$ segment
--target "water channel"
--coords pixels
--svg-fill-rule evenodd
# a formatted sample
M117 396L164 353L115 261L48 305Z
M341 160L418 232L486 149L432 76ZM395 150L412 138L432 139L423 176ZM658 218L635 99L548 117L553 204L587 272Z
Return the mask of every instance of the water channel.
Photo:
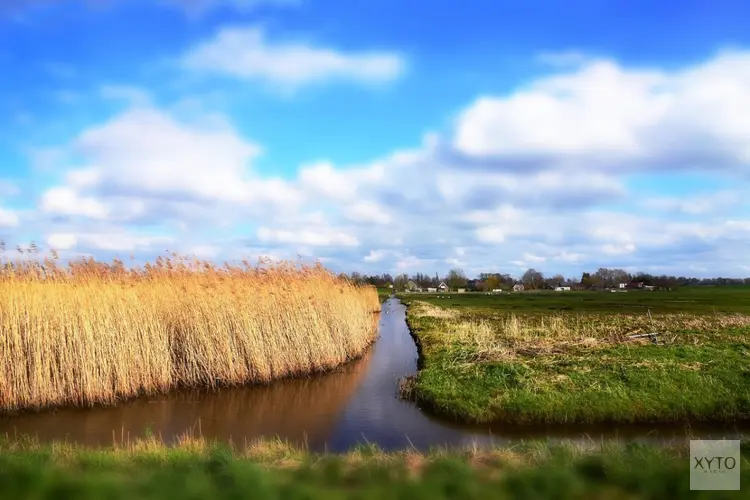
M43 442L64 440L92 446L105 446L123 438L141 436L148 430L168 442L173 442L189 429L209 440L231 441L238 444L261 437L277 437L319 451L344 451L360 443L374 443L386 450L414 447L423 451L433 446L504 445L535 439L554 441L565 439L597 442L613 439L661 443L685 440L688 432L685 426L564 427L560 426L466 426L430 416L412 403L397 398L398 380L417 371L417 350L406 324L405 307L394 297L384 303L379 322L380 338L363 357L331 373L306 378L283 380L264 386L232 387L209 391L178 391L163 395L132 400L115 407L72 408L0 418L0 435L33 435ZM688 430L694 438L712 439L731 438L748 434L748 427L693 427Z

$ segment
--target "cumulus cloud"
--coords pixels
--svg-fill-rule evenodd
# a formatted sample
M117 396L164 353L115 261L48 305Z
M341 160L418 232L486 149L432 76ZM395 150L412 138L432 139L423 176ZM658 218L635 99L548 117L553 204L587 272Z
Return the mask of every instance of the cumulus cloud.
M55 187L46 191L43 195L40 202L40 209L45 212L59 215L72 216L80 215L96 219L106 219L109 214L108 207L98 200L90 197L82 197L73 189L66 187Z
M688 197L656 197L643 200L639 203L646 209L671 213L680 213L694 216L719 212L733 211L741 207L744 208L748 206L750 202L744 192L733 190L721 190L716 192L704 193Z
M261 227L257 232L258 237L261 242L270 243L292 244L306 246L357 246L359 243L356 237L350 235L332 228L320 227L322 228L288 230L282 229L274 229L266 227Z
M0 227L14 227L18 225L19 221L18 215L14 211L0 207Z
M228 258L230 236L242 242L244 252L282 257L299 254L317 257L338 271L442 272L461 265L469 274L490 271L518 273L520 267L533 267L552 273L611 266L683 273L699 260L709 274L739 272L743 250L750 242L750 216L737 209L745 186L738 183L734 192L647 198L627 188L630 172L653 170L675 175L687 169L702 169L707 175L728 177L750 167L748 118L736 112L750 95L749 54L724 53L707 62L682 70L630 69L610 61L592 60L541 79L506 95L482 97L465 107L452 130L440 135L428 134L414 148L396 151L360 165L337 165L329 161L306 162L290 178L268 178L255 173L252 164L262 152L260 146L242 135L225 119L198 114L189 122L151 104L135 104L129 110L83 132L63 150L75 157L59 185L50 187L40 198L40 213L61 218L48 233L50 242L72 249L147 249L168 243L135 229L147 221L161 229L178 220L179 235L165 231L181 249L217 258Z
M46 239L48 245L55 250L67 250L78 249L85 252L107 251L118 252L131 252L141 250L150 250L156 245L162 245L174 242L174 238L167 236L150 236L136 235L120 230L114 230L109 232L87 233L50 233Z
M324 47L316 47L312 43L303 41L279 42L268 40L264 30L256 26L243 27L228 27L220 30L214 38L199 44L184 56L183 65L190 70L248 80L258 80L291 88L324 81L341 80L370 83L388 82L396 78L405 70L405 62L398 54L378 51L364 52L346 52Z
M85 160L83 164L69 170L66 176L67 185L50 188L42 195L41 208L46 212L64 215L81 215L93 218L106 218L116 212L102 200L131 200L127 205L131 210L140 211L133 200L152 203L167 200L175 202L258 204L295 204L299 199L294 188L276 179L260 179L252 173L252 161L261 152L258 146L245 140L230 126L213 122L183 123L163 111L147 107L135 107L104 124L86 130L69 146L68 151ZM120 213L124 206L119 203Z
M716 170L740 168L747 172L750 162L750 115L738 111L750 107L750 52L726 52L697 66L670 72L658 69L627 69L610 60L592 61L573 71L542 78L506 96L483 96L463 111L458 119L454 145L462 153L473 156L487 157L528 168L538 168L549 165L589 171L617 171L696 168Z
M186 126L153 109L143 108L133 110L102 126L85 131L76 141L74 148L90 160L96 173L96 182L104 188L115 189L139 194L182 195L204 198L226 198L240 200L247 197L251 188L245 181L250 161L260 152L258 147L241 139L231 130L209 127L199 124Z

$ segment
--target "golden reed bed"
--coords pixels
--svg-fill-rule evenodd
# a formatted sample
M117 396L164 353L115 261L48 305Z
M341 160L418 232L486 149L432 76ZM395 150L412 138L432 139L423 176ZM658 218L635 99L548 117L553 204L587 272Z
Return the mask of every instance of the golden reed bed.
M339 279L319 265L300 268L290 264L216 267L208 263L174 256L137 269L126 269L120 260L107 265L90 260L59 268L52 261L5 264L0 274L0 413L65 405L86 406L97 403L112 404L122 398L163 391L180 386L207 387L224 384L265 383L275 379L330 369L362 354L377 335L377 314L381 307L374 287L358 287Z

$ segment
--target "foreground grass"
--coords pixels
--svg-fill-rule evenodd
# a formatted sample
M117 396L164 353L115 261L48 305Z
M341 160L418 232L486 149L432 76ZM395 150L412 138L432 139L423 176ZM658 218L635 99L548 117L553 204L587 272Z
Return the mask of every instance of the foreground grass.
M409 303L408 322L421 347L422 365L419 375L403 383L403 393L438 412L462 420L476 422L549 423L643 423L697 421L733 421L750 419L750 316L735 314L715 314L701 315L678 313L655 314L651 322L646 314L510 313L495 309L471 307L444 307L406 298ZM659 331L660 345L652 345L648 339L630 340L626 335Z
M405 499L474 498L583 499L740 498L743 492L689 491L689 460L687 447L657 448L636 445L576 446L568 444L552 446L536 443L509 449L436 450L426 455L410 451L386 454L373 447L364 447L344 455L322 455L310 454L277 441L257 442L241 449L207 444L201 440L187 439L174 448L166 448L158 440L150 439L106 450L92 450L65 444L40 445L30 441L14 442L0 441L0 498L26 499L65 498L175 498L186 499L213 498L304 499L326 498L401 498ZM750 449L743 445L742 482L744 489L750 480Z
M200 387L247 383L264 383L278 378L328 370L362 354L376 336L379 301L374 287L358 287L341 280L319 266L302 268L289 264L215 267L207 263L175 258L127 271L120 261L109 264L86 261L61 270L51 261L6 263L0 270L0 413L65 405L85 406L97 403L112 404L123 398L181 387Z

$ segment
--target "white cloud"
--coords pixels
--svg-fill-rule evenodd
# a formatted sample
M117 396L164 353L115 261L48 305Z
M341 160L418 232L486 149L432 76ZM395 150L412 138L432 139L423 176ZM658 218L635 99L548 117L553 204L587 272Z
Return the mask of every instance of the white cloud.
M14 211L6 209L0 207L0 227L14 227L18 225L19 219L18 215Z
M213 259L221 254L221 248L216 245L196 245L185 248L185 254L195 256L201 259Z
M741 206L748 206L748 200L743 192L732 190L722 190L717 192L705 193L691 196L650 198L642 201L641 204L644 208L651 210L682 213L692 215L699 215L713 213L719 211L736 209Z
M104 124L84 131L67 150L83 158L86 165L69 170L65 177L67 186L55 186L42 195L41 208L47 212L65 215L82 215L95 218L106 218L111 212L100 198L129 198L203 202L227 202L243 204L296 205L300 200L298 192L291 186L277 179L262 179L253 174L251 162L260 152L260 147L241 138L231 126L211 120L206 122L182 123L163 111L148 107L132 109ZM49 162L60 162L60 155L56 154Z
M257 235L260 240L265 243L274 243L291 244L315 246L342 246L347 247L360 245L357 238L346 233L329 228L304 229L294 230L273 229L266 227L262 227L257 230Z
M84 132L70 145L46 159L53 167L61 155L74 157L58 186L49 187L40 200L40 213L66 217L40 219L50 236L71 249L151 249L162 243L150 234L180 231L172 240L182 251L218 259L242 257L241 253L286 258L301 255L317 257L338 271L443 273L456 265L471 275L484 271L517 273L526 267L572 276L602 266L672 269L678 274L699 262L712 273L739 273L750 238L750 216L737 207L747 186L739 182L731 191L678 198L648 199L628 190L628 172L642 168L690 168L682 143L669 143L697 133L706 158L734 158L734 166L742 166L743 129L736 123L718 123L719 112L694 106L710 78L719 79L708 86L731 90L744 80L732 70L742 64L726 65L724 56L684 71L633 70L608 62L587 62L574 72L544 78L513 94L486 97L469 105L453 130L440 135L427 134L416 148L393 152L366 164L343 166L324 159L303 164L292 179L268 178L254 172L252 165L262 149L237 131L226 117L193 110L189 120L177 112L140 105ZM710 163L710 175L730 178L729 163ZM688 217L674 217L674 212L687 213Z
M358 222L378 224L389 224L391 221L391 216L386 212L384 207L376 203L368 201L362 201L355 203L349 207L345 214L349 219Z
M475 101L458 119L455 146L467 155L494 157L523 165L549 165L588 170L616 169L701 168L715 170L750 166L750 115L737 110L750 108L750 52L726 52L705 63L678 71L669 72L656 69L627 69L609 60L593 61L574 71L540 79L507 96L498 97L486 96Z
M270 42L260 27L225 27L211 40L194 47L183 59L184 66L192 70L250 80L259 80L290 88L331 80L344 80L373 83L390 81L398 77L405 69L405 62L398 54L376 51L356 53L347 53L330 48L316 47L308 42L297 41L287 42Z
M250 196L253 188L246 180L251 160L260 152L258 147L243 140L231 129L208 127L202 124L185 125L177 122L171 117L151 108L136 108L106 124L86 131L76 140L75 149L88 158L98 173L100 184L113 186L126 191L157 194L184 194L204 198L242 200Z
M301 184L304 188L317 195L338 201L350 201L358 199L358 190L370 184L376 184L385 180L385 167L377 162L366 167L343 170L338 169L328 161L302 166L298 177Z
M531 253L525 252L522 256L523 260L533 263L542 263L546 261L547 260L545 257L536 255Z
M148 236L131 234L121 230L113 230L115 231L92 233L52 233L47 236L46 241L51 248L58 250L64 250L79 249L89 251L124 251L153 250L156 245L170 244L175 240L167 236Z
M632 243L631 243L617 245L615 244L606 244L601 246L601 250L604 254L609 255L618 255L623 254L632 253L636 250L636 246Z
M371 250L368 255L363 258L364 262L372 263L379 262L384 260L388 253L383 250Z
M90 197L81 197L77 192L70 188L66 187L55 187L46 191L42 196L39 207L42 211L59 215L75 216L79 215L96 219L106 219L109 214L109 210L102 202Z
M59 250L68 250L76 246L77 242L76 234L66 233L52 233L47 238L47 243L52 249Z

